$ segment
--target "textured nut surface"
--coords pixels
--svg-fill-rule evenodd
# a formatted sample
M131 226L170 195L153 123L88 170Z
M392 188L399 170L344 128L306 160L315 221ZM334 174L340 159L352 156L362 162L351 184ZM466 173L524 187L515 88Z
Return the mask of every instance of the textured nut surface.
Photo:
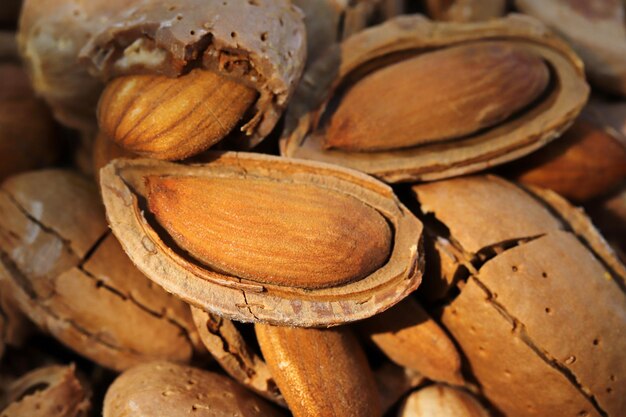
M197 69L177 78L153 75L135 75L118 77L109 82L101 96L98 108L98 118L100 130L126 150L142 155L162 159L183 159L205 150L223 138L234 128L257 97L255 90L240 83L210 71Z
M331 117L324 144L328 148L337 148L349 151L368 151L397 149L444 141L468 135L479 130L495 125L531 103L546 89L550 78L548 68L540 57L511 43L497 42L477 42L424 53L385 67L366 76L350 88Z
M262 396L282 406L287 406L281 394L266 363L239 331L234 322L215 314L207 313L192 306L193 319L202 342L207 349L225 371L238 382Z
M256 324L255 329L263 355L294 417L321 417L326 416L349 417L380 417L381 412L378 394L373 376L364 353L350 330L345 326L329 329L316 329L294 328Z
M151 417L158 416L179 417L192 415L199 417L230 417L234 416L247 417L278 417L284 414L259 397L224 376L195 368L163 362L153 362L134 367L120 375L108 389L104 402L103 417Z
M108 231L99 197L94 184L74 172L59 170L47 170L27 173L9 178L0 186L0 278L3 290L9 291L21 311L40 327L77 352L104 366L120 370L144 361L165 358L175 361L188 361L192 354L191 334L194 328L187 306L152 283L133 266L112 234Z
M399 417L487 417L490 415L478 401L471 395L464 391L442 385L432 385L413 393L403 402L397 415Z
M304 76L306 83L301 83L290 106L280 144L282 155L295 158L310 159L346 166L365 172L389 182L427 181L451 177L477 171L513 160L538 149L557 137L571 124L584 105L589 95L589 88L585 81L582 63L570 48L538 21L521 15L510 15L504 18L469 24L438 22L432 22L419 15L406 15L391 19L380 25L366 29L350 37L310 66ZM482 42L490 42L497 40L536 56L550 69L550 83L543 93L529 105L496 125L453 139L397 149L365 152L353 152L325 147L327 127L344 93L350 94L350 87L357 88L360 80L386 67L420 55L424 57L436 51ZM385 131L381 138L394 139L397 122L372 127L375 132ZM406 112L401 101L397 102L386 100L384 110L392 109L391 114ZM447 108L458 103L443 103L434 109L429 109L425 114ZM407 75L403 74L390 83L402 84ZM433 91L437 86L420 85L420 90ZM457 70L454 77L463 77L463 70ZM376 97L368 101L375 103L382 100ZM402 93L410 96L410 89ZM524 79L515 82L525 84ZM472 86L462 86L471 90Z
M431 213L435 220L426 227L439 224L439 230L466 258L462 267L468 268L468 274L459 287L459 294L448 299L443 309L442 322L457 343L482 388L483 394L500 410L510 416L545 415L588 416L619 416L624 408L623 384L618 383L626 376L624 360L626 322L622 313L626 310L625 271L586 217L553 193L525 190L498 178L489 176L461 178L413 187L424 213ZM591 299L594 307L590 309L583 308ZM498 233L486 233L494 228Z
M551 143L544 148L514 163L507 172L512 178L521 183L534 185L550 189L573 201L584 202L608 193L624 182L626 178L626 140L623 144L615 136L619 133L609 131L594 123L579 119L565 133L560 139Z
M436 20L463 22L479 21L504 16L507 6L506 0L427 0L426 5L427 11L429 16Z
M0 412L0 417L87 417L90 405L88 390L84 388L74 373L74 366L64 366L54 365L33 370L9 385L5 394L10 404Z
M239 179L180 177L172 176L148 176L146 182L149 209L179 245L200 261L216 270L257 282L304 288L316 288L340 285L358 280L372 273L386 261L391 249L392 233L383 216L371 207L352 197L311 185L282 183L251 178Z
M334 166L265 155L228 152L212 152L205 155L211 162L200 164L179 164L145 159L115 160L101 171L101 188L111 228L132 260L146 276L194 306L229 319L308 327L335 325L371 316L395 304L419 285L422 270L421 225L399 201L388 186L361 173ZM207 230L224 231L213 242L206 238L202 245L213 246L216 250L211 257L222 256L230 263L228 272L247 269L251 276L234 276L197 260L175 242L170 233L160 226L155 215L164 215L150 210L150 182L157 177L172 180L174 184L184 178L195 184L202 184L202 193L213 194L213 202L199 194L193 186L179 188L191 193L203 203L197 204L187 198L179 202L189 207L182 217L176 205L177 222L189 217L195 220L205 210L215 210L215 219L206 218ZM336 260L338 256L323 245L331 245L335 251L350 255L335 264L306 251L312 250ZM365 261L351 257L381 247L387 252ZM239 254L220 242L232 242L255 250ZM220 184L226 187L215 194L205 190L217 189L206 184ZM281 271L287 271L300 280L280 278ZM258 271L269 267L269 278L260 279ZM271 222L281 233L267 227L266 222ZM391 243L388 247L384 236L390 232ZM352 233L358 238L348 237L348 244L341 240ZM277 252L274 247L282 248L289 256ZM164 201L169 197L161 193L157 198ZM291 241L293 247L286 246L282 240ZM353 228L348 234L344 229L347 225ZM299 267L308 272L299 276ZM222 217L232 221L219 223ZM332 233L322 229L327 227L334 229ZM197 225L186 226L192 231ZM328 208L337 209L330 214Z

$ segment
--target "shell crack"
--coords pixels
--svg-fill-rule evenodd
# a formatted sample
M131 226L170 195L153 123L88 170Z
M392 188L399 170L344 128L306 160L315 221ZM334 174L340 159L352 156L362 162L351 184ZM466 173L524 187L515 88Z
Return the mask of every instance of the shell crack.
M513 326L513 332L535 353L549 366L556 370L568 380L592 405L599 414L604 417L608 417L608 413L601 408L596 398L592 393L590 389L586 387L574 372L544 349L537 345L527 333L525 325L511 314L502 304L495 301L493 293L483 282L474 275L470 276L487 296L487 300L492 307Z
M533 236L517 238L487 246L472 255L464 249L460 242L453 237L448 227L439 219L433 211L424 213L418 200L416 193L413 200L418 202L411 207L423 222L425 231L431 237L443 237L448 240L455 250L462 254L463 258L455 274L465 278L455 283L458 290L444 299L442 307L449 305L461 294L463 285L468 279L473 279L484 292L490 305L513 326L515 333L519 335L520 339L548 365L554 369L567 379L577 391L581 393L601 416L608 417L608 413L602 409L593 393L580 380L573 371L535 343L527 333L524 324L516 318L501 304L495 301L493 294L486 285L477 278L477 274L483 266L504 252L527 244L546 235L545 233ZM465 267L468 271L468 275L458 274L458 269ZM573 231L568 230L581 241L584 240ZM557 218L567 225L563 218L556 213ZM548 204L542 201L542 205Z
M157 318L166 321L177 328L186 340L193 345L189 330L181 323L164 312L158 312L140 302L130 294L111 285L98 278L85 268L85 265L110 234L110 230L105 231L86 252L82 258L71 248L71 240L64 238L53 228L45 225L33 216L8 192L4 190L0 190L5 193L18 210L29 220L41 228L44 232L57 238L68 252L78 259L77 269L86 277L94 281L96 287L103 289L114 295L125 302L130 302L144 312ZM78 331L112 349L119 351L125 351L135 354L140 354L140 352L127 348L120 347L103 340L96 335L92 335L89 331L68 318L64 318L57 315L42 303L55 296L54 291L46 298L40 297L30 283L7 253L0 251L0 259L10 270L12 276L20 287L32 301L55 319L69 323Z

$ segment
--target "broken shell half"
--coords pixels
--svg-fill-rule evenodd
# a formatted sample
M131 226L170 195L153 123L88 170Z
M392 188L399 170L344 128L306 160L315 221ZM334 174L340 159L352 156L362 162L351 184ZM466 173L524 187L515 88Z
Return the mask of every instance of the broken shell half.
M370 177L347 169L314 162L306 162L263 155L227 152L213 154L214 159L207 164L187 165L142 159L113 161L101 171L101 186L110 226L132 260L149 278L194 306L233 320L309 327L337 325L371 316L392 306L416 288L421 280L422 260L421 239L422 225L395 197L391 188Z
M373 175L387 182L401 182L417 180L435 180L477 171L521 157L539 148L560 135L572 122L587 100L589 88L585 80L582 62L566 44L553 35L539 21L519 15L513 15L483 23L455 23L433 22L420 16L402 16L354 35L309 67L290 107L281 141L281 154L290 157L317 160L347 166ZM550 80L545 90L527 106L512 113L497 123L454 138L438 137L433 141L390 149L364 152L325 147L331 121L341 103L360 82L382 70L417 57L427 57L431 54L462 45L466 46L493 41L539 58L549 69ZM406 111L401 102L390 100L385 103L392 115ZM457 105L440 99L440 106L427 106L421 110L437 112L445 107ZM460 69L446 76L446 82L464 74ZM308 91L307 85L316 85L326 92ZM431 82L425 82L423 88L437 89ZM389 83L401 83L401 78L393 77ZM406 124L418 134L421 130ZM373 96L371 100L374 104L379 97ZM477 89L476 94L480 95L483 89ZM376 130L384 129L383 123Z

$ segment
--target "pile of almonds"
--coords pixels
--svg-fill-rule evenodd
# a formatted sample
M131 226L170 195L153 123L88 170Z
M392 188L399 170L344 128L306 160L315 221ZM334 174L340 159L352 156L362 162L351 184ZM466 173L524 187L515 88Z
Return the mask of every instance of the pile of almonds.
M129 1L7 0L0 7L0 417L252 416L337 417L447 417L510 416L620 417L626 415L626 5L618 0L579 1L491 0L233 0Z

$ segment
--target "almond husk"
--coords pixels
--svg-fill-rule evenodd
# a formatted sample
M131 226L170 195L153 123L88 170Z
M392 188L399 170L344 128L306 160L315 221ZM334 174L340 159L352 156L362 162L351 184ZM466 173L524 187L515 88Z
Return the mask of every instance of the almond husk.
M247 322L263 322L301 326L331 326L371 316L395 304L418 286L421 279L421 225L396 198L389 187L367 176L354 171L318 163L297 161L264 155L225 152L213 154L213 162L188 165L141 159L131 160L117 159L101 170L101 188L109 222L113 231L132 260L143 273L170 292L198 308L230 319ZM148 194L145 179L150 176L164 176L227 179L233 182L250 179L310 187L322 187L326 190L359 200L383 216L393 230L393 249L384 265L364 277L324 287L279 284L243 278L220 272L190 257L173 242L170 236L159 227L144 202ZM255 238L254 232L247 231L251 240ZM276 200L276 210L280 210L281 202ZM304 230L298 229L293 232L302 234ZM321 261L320 270L325 267Z
M0 251L1 257L0 280L2 288L7 290L21 311L41 328L78 353L106 367L121 370L141 362L164 358L185 363L191 359L197 340L188 307L155 285L138 271L124 254L119 244L108 230L96 186L74 172L61 170L43 170L14 176L5 181L0 188Z
M626 271L587 218L554 193L536 189L526 190L493 176L461 178L413 187L423 213L430 213L447 228L447 239L469 258L464 261L472 266L466 279L460 282L458 295L450 295L442 309L441 320L463 353L486 398L508 416L559 415L618 416L624 408L624 387L619 383L626 375L626 367L621 358L626 347L623 335L626 323L621 313L626 307L625 283ZM582 309L591 299L594 309Z
M467 24L432 22L420 16L402 16L365 30L350 38L312 65L304 76L308 84L316 85L323 91L298 91L286 120L286 125L281 140L281 154L285 156L329 162L361 170L389 182L438 179L473 172L517 158L539 148L555 138L571 124L586 102L589 90L585 81L582 63L567 45L549 32L541 23L531 18L519 15L511 15L505 18L482 23ZM510 42L540 56L553 70L551 87L540 100L521 113L492 128L469 135L459 140L392 151L359 153L323 149L324 132L327 120L342 92L365 75L384 66L431 50L449 47L463 43L495 39L504 42Z

